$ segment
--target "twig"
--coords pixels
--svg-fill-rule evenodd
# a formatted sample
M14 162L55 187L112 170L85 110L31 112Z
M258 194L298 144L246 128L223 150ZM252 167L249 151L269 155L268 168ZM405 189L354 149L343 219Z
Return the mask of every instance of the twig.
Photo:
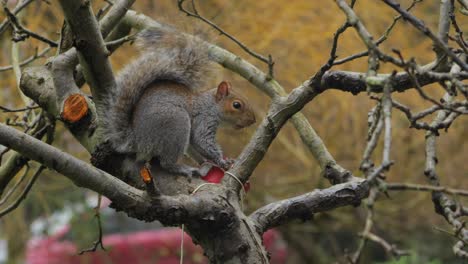
M193 12L191 12L184 8L184 4L185 0L178 0L178 6L180 10L189 16L194 17L201 20L217 30L221 35L224 35L230 39L243 49L246 52L252 56L268 65L269 73L269 78L274 79L274 62L271 55L268 55L268 58L252 50L236 38L225 31L217 25L208 19L199 14L198 10L197 10L195 5L194 0L191 1Z
M367 172L373 165L373 164L370 159L370 157L375 149L377 145L378 138L380 137L384 124L383 118L380 110L378 112L377 118L375 118L372 122L369 127L369 132L367 144L365 149L360 167L360 171ZM382 108L378 106L378 107L374 109L378 109ZM373 113L368 114L373 116Z
M106 47L110 50L114 50L113 47L121 45L125 43L125 42L134 41L135 39L136 33L131 35L125 36L123 37L118 39L106 42L105 43Z
M369 171L370 173L367 178L369 180L367 181L373 182L376 177L381 175L384 171L388 171L391 165L395 164L394 163L393 161L383 161L381 165L375 169Z
M364 43L367 47L369 51L369 58L368 63L369 65L368 76L375 76L379 67L379 60L386 62L390 62L398 66L403 66L401 61L380 51L375 43L374 43L372 35L369 32L356 14L350 6L343 0L336 0L336 3L345 14L347 18L348 23L355 28L359 36Z
M20 178L8 191L5 195L4 194L0 200L0 206L4 205L15 191L21 184L26 178L26 177L30 170L30 167L28 163L25 164L26 168L23 174Z
M446 54L457 64L465 71L468 71L468 67L463 61L459 59L453 51L425 25L424 22L415 17L405 10L401 8L399 4L393 0L381 0L388 5L393 9L402 15L404 19L412 24L416 28L431 39L437 47L438 47Z
M32 37L41 41L48 44L49 46L53 47L57 47L58 45L57 43L47 38L27 29L20 24L17 19L15 15L5 6L3 8L9 20L13 26L15 30L13 31L17 34L14 34L13 39L15 42L22 41L28 37Z
M15 201L10 205L6 208L0 211L0 218L9 213L18 207L18 206L26 197L30 190L41 173L46 167L42 165L41 165L34 174L29 181L23 191Z
M464 50L464 52L468 54L468 45L465 40L463 34L463 32L457 23L454 11L454 7L452 4L452 8L451 11L449 15L451 22L451 23L454 28L456 33L455 37L456 36L455 40L460 47Z
M100 8L96 14L96 17L98 20L101 19L102 15L108 11L113 5L113 2L109 1L105 1L106 3L106 5L104 7Z
M463 103L450 103L451 107L446 107L442 108L438 105L435 105L418 113L414 114L411 113L410 108L396 101L392 101L393 107L401 111L405 114L407 118L410 122L410 127L418 129L422 129L432 131L437 134L439 129L444 129L448 128L457 116L461 114L466 114L466 110L467 106ZM431 125L425 122L416 121L427 116L437 111L443 110L447 111L451 111L452 109L455 111L450 115L443 121L435 125ZM459 107L455 109L454 107Z
M405 250L399 250L396 246L389 243L382 238L372 233L367 233L369 234L366 234L367 239L377 243L378 244L382 246L387 253L388 254L394 257L398 258L402 256L409 255L409 252Z
M0 168L0 196L1 194L9 183L20 170L21 170L25 164L30 160L16 152L12 153L12 154L4 164L2 162L2 158L4 154L11 150L8 146L0 152L0 164L2 164ZM32 129L31 135L37 138L42 138L48 129L55 127L47 121L49 119L44 119L44 115L40 114L36 116L33 120L28 121L27 117L33 110L26 110L24 123L21 127L25 129L25 133ZM50 137L48 134L48 138ZM49 144L52 142L48 142ZM7 122L8 125L8 119Z
M27 65L32 62L39 58L41 58L45 56L51 49L51 47L49 46L38 53L37 48L35 50L35 54L32 56L26 59L20 63L19 64L20 67ZM0 66L0 72L9 70L13 69L13 66L11 65L7 65L9 66Z
M417 91L422 98L438 106L442 109L446 109L453 112L458 112L459 114L463 114L460 112L457 111L459 110L452 108L448 108L448 109L442 104L436 100L427 95L423 90L415 74L417 66L414 60L412 60L404 67L407 72L410 78L414 84Z
M98 237L96 241L94 241L93 246L90 247L79 252L78 255L81 255L87 252L94 252L97 250L98 246L100 246L102 250L106 251L106 249L103 244L102 238L103 236L102 225L100 215L101 200L102 196L101 194L98 194L98 201L96 207L94 208L95 212L95 217L97 221L98 229Z
M354 254L349 258L349 260L351 264L358 264L363 250L367 243L368 238L368 234L371 233L372 228L374 223L373 216L374 218L374 212L373 207L378 194L378 190L376 187L372 187L370 191L370 194L366 203L367 209L367 214L365 226L363 231L361 234L361 240L359 244L358 248Z
M35 106L27 107L16 109L11 109L1 106L0 107L0 111L1 109L4 113L17 112L21 112L29 110L41 108L39 106Z
M389 36L393 29L396 24L402 17L401 15L397 15L399 16L395 16L392 22L387 28L383 34L380 38L376 40L375 44L378 46L386 40ZM332 64L335 65L339 65L353 60L359 58L366 56L370 53L366 50L349 56L339 60L337 60ZM422 0L413 0L412 4L405 10L410 11L417 3L422 2Z
M333 37L332 48L330 52L330 55L328 63L332 65L337 65L335 62L335 60L338 56L336 54L338 43L339 36L347 30L351 25L347 22L344 23L344 24L337 29Z
M453 195L468 196L468 192L467 190L455 189L442 186L422 185L418 184L404 183L387 183L383 185L386 190L395 191L420 191L435 192L433 191L441 192Z
M26 6L35 1L36 0L24 0L22 1L16 5L12 12L15 16L17 14L22 10L26 7ZM2 34L10 23L9 19L7 18L6 17L0 25L0 34Z

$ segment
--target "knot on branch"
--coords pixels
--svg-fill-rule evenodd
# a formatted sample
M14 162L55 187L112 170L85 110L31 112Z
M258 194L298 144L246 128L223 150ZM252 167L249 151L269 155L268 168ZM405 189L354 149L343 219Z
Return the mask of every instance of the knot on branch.
M433 192L432 195L432 199L434 206L435 212L445 217L446 218L447 216L445 212L445 208L447 208L454 212L457 210L457 206L455 202L452 200L447 198L445 194L441 192Z
M357 74L353 74L339 71L327 71L323 76L321 80L321 86L323 90L333 87L339 90L350 92L354 95L356 95L366 90L366 84L363 80L361 76Z
M353 199L356 195L356 192L352 189L345 188L341 190L340 190L337 192L336 192L335 196L341 198L353 197Z
M351 179L352 175L348 170L341 171L335 168L333 164L327 164L322 172L322 176L330 181L330 183L334 185L347 182Z
M210 212L206 212L206 213L200 216L200 219L191 222L190 227L200 229L205 229L205 231L213 232L215 230L219 231L228 229L233 227L235 216L234 217L235 211L227 209L230 207L225 207L227 208L215 210Z

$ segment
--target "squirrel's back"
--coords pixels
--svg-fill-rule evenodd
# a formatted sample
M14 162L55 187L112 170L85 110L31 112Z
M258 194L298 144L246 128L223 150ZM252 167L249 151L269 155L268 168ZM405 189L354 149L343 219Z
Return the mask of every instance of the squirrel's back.
M192 93L203 89L213 70L213 64L209 59L206 46L201 41L194 37L168 29L164 30L152 28L139 33L137 40L143 50L138 58L126 66L117 76L117 86L115 91L107 97L103 109L98 109L100 118L102 118L103 132L116 151L124 153L134 152L134 140L131 128L132 114L138 102L146 89L156 82L173 82L184 86Z

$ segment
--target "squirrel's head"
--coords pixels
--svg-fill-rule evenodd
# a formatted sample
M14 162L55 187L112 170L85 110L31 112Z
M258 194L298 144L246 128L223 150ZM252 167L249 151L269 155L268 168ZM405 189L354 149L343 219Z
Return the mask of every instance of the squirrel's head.
M221 119L222 123L226 124L235 128L240 129L251 125L256 122L255 115L250 105L246 99L241 95L233 89L230 83L226 81L222 81L216 89L215 98L216 102L221 106L223 114Z

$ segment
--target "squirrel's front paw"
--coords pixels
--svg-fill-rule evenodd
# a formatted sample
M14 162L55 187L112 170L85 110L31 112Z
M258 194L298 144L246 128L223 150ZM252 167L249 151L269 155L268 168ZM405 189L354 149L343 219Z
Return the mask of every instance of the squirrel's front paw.
M234 164L235 160L230 158L225 158L227 159L222 159L217 162L217 165L224 170L229 170L233 164Z

